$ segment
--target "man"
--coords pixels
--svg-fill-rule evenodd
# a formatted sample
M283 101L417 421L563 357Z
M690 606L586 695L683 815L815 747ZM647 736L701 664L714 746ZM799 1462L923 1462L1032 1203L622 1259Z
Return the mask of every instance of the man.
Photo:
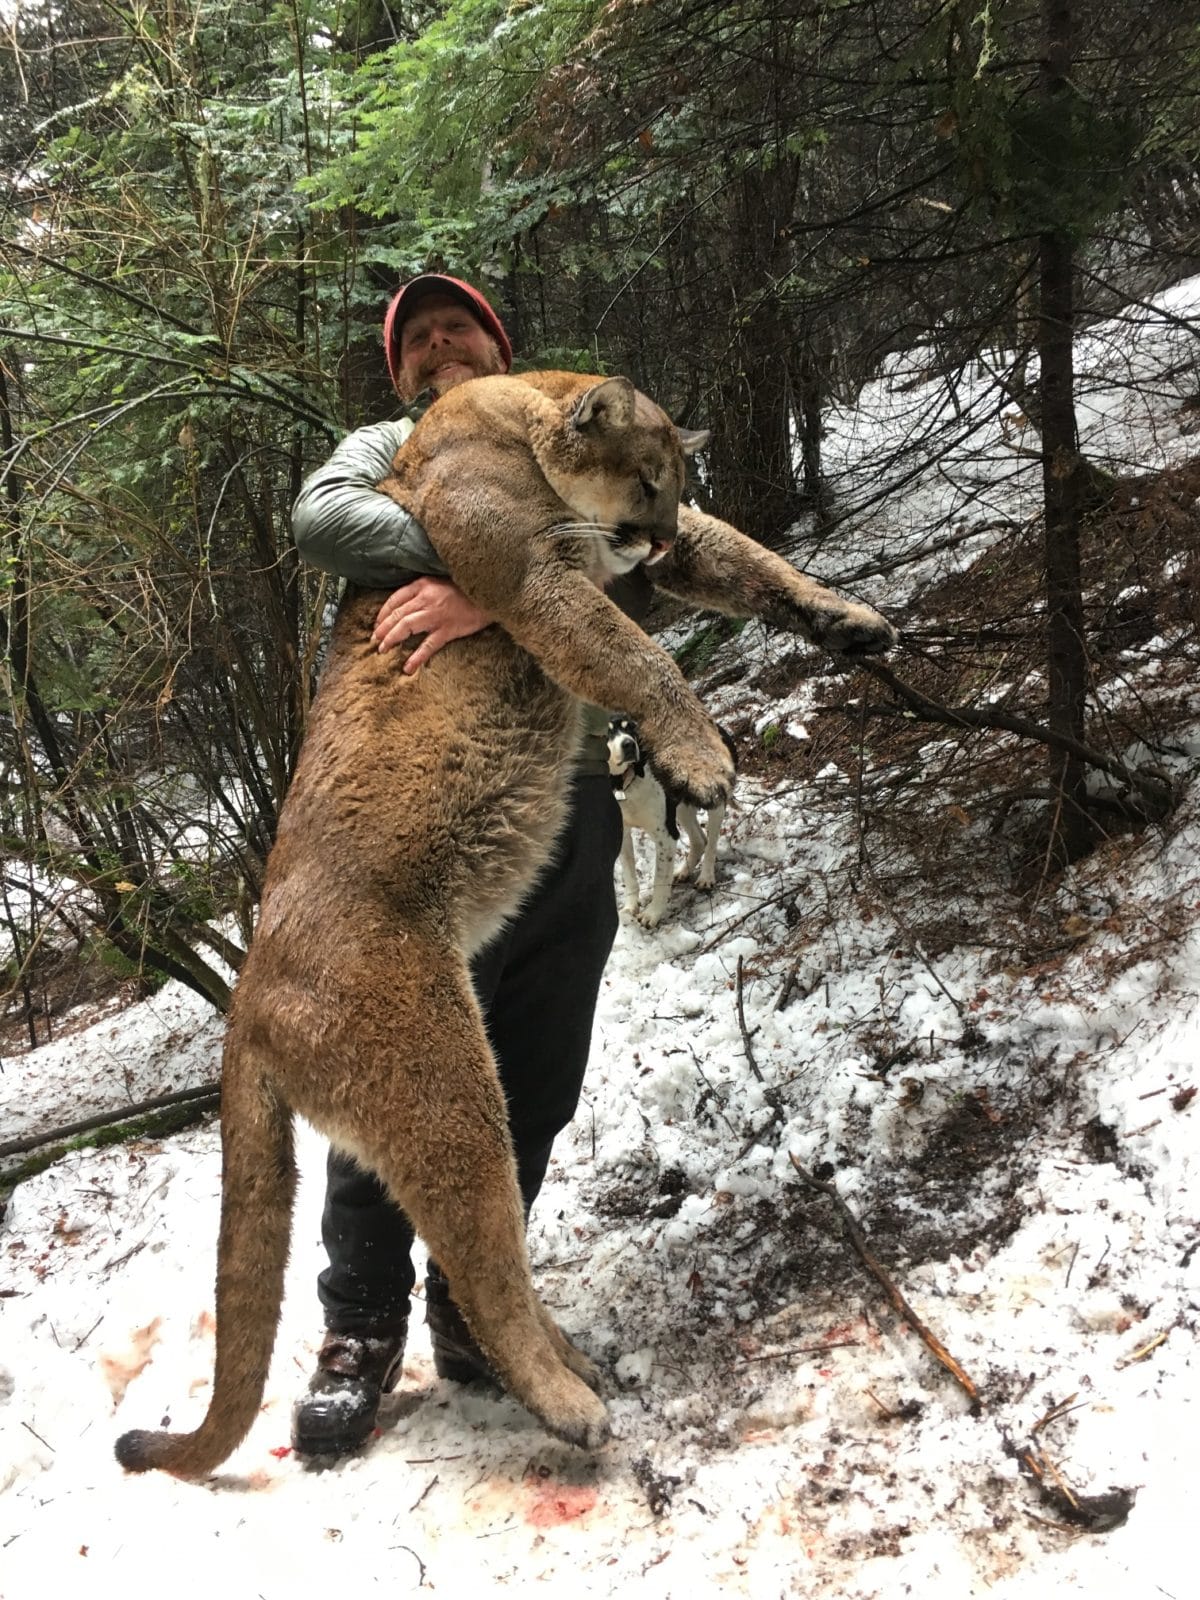
M607 714L596 712L573 785L570 816L554 860L516 921L475 959L472 974L506 1095L521 1192L527 1213L543 1182L554 1139L574 1114L582 1083L599 983L617 928L613 870L623 831L608 775L603 734ZM298 1452L334 1456L356 1449L371 1434L380 1399L399 1379L415 1273L411 1262L412 1228L375 1179L346 1156L331 1150L322 1231L330 1263L317 1282L328 1329L309 1388L295 1410L293 1437ZM359 429L306 481L293 509L293 530L300 553L313 564L363 586L392 590L379 612L373 637L382 651L423 633L403 670L413 673L449 642L489 627L491 619L455 588L421 528L376 487L414 423L408 419ZM384 326L385 354L394 387L410 407L428 390L434 399L470 378L509 371L512 345L492 307L474 287L445 275L426 274L409 282L391 302ZM426 1316L438 1375L460 1382L488 1381L489 1368L449 1295L446 1280L431 1262L425 1282ZM613 599L635 618L645 614L650 584L640 568L609 588Z

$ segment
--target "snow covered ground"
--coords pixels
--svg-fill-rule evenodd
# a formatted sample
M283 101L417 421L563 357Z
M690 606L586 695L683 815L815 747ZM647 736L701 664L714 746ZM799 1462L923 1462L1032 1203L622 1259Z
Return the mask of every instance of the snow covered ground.
M616 1439L592 1458L551 1442L514 1402L438 1381L417 1316L401 1389L384 1406L379 1434L360 1457L317 1471L289 1453L289 1408L306 1383L321 1330L315 1296L323 1149L306 1134L286 1302L265 1404L251 1436L218 1474L200 1485L121 1472L111 1445L130 1426L189 1426L203 1413L211 1377L219 1144L215 1128L72 1155L16 1189L0 1237L0 1596L22 1600L80 1586L102 1596L162 1578L173 1594L287 1598L323 1591L489 1593L553 1579L582 1595L807 1597L1042 1600L1046 1594L1179 1600L1195 1595L1188 1506L1200 1463L1195 1337L1200 1308L1200 790L1193 786L1170 824L1080 865L1056 893L1062 953L1026 965L979 941L927 950L903 908L861 882L852 787L835 772L805 789L747 780L727 824L714 896L678 889L667 924L653 934L626 922L605 979L584 1106L561 1142L530 1231L536 1278L554 1312L607 1367ZM169 986L155 998L3 1067L0 1119L6 1137L217 1074L220 1029L198 1000ZM831 1203L802 1182L792 1159L833 1184L861 1220L872 1250L980 1392L979 1407L893 1311L843 1235ZM780 708L738 683L712 696L718 715L778 720L802 739L807 690ZM1128 1516L1106 1532L1071 1521L1068 1504L1118 1489L1134 1496ZM1174 397L1139 440L1123 412L1121 460L1173 438ZM751 627L738 648L758 668L793 648ZM1058 1499L1043 1496L1019 1458L1033 1458ZM1192 316L1200 293L1188 285L1171 309ZM1200 742L1190 743L1175 764L1186 783ZM751 1063L738 1016L739 960Z

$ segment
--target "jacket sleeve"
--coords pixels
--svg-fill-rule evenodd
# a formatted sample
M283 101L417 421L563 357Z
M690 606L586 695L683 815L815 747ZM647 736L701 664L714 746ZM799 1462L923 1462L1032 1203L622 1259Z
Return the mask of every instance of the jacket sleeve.
M297 549L305 560L329 573L367 587L394 588L416 574L447 576L448 572L417 521L375 486L389 473L395 452L411 430L412 423L402 420L371 425L352 432L336 448L327 461L306 479L292 508L291 526Z

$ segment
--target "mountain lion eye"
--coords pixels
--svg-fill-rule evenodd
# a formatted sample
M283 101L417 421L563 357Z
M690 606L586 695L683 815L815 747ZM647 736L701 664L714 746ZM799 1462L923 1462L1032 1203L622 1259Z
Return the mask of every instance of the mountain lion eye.
M657 492L656 486L648 479L643 475L639 481L643 493L647 499L653 499Z

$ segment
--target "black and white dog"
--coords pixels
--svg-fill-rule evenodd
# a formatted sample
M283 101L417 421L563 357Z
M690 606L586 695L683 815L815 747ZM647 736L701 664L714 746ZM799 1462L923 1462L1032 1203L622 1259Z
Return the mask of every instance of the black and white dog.
M635 724L626 717L613 717L608 729L608 764L616 798L621 805L624 826L621 861L625 895L622 909L648 928L657 927L663 918L670 894L677 841L681 825L688 840L688 858L675 876L679 881L696 874L695 881L701 890L714 887L717 842L726 807L723 802L709 809L702 828L695 807L666 790L643 756ZM655 859L652 893L646 907L639 909L640 893L632 835L635 828L648 832L654 843ZM719 730L732 756L734 745L725 730Z

